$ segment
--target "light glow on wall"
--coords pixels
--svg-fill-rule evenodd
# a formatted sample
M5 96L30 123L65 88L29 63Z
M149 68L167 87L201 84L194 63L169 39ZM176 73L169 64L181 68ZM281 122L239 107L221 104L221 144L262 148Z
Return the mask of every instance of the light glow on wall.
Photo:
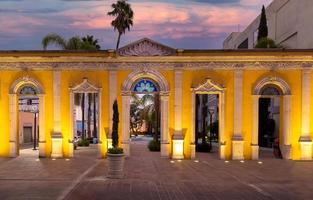
M184 144L184 140L180 139L174 139L173 142L173 159L183 159L184 157L183 153L184 147L183 149Z

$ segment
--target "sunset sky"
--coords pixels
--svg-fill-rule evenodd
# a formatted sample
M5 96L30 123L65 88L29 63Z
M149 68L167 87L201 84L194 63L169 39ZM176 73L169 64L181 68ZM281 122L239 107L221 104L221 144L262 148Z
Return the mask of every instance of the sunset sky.
M134 25L131 31L122 36L121 42L121 46L144 37L150 38L159 42L175 48L194 49L218 49L222 48L222 43L229 33L233 32L238 30L238 23L242 31L259 13L263 4L267 5L273 0L174 0L170 1L160 0L131 0L130 2L135 14L134 19ZM89 34L93 35L99 39L102 49L111 49L115 47L117 35L113 30L110 24L112 18L107 16L107 12L111 9L110 5L116 1L108 0L0 0L0 50L37 50L42 49L41 44L41 39L48 33L57 33L67 38L77 35L82 36Z

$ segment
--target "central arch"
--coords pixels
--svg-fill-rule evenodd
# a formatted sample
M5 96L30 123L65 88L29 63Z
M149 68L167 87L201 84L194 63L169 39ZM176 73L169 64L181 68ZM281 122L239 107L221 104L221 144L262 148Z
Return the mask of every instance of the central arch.
M132 93L136 83L142 79L147 79L155 82L158 87L160 98L161 118L160 122L161 130L161 157L169 157L170 154L169 149L169 129L168 116L169 110L168 101L169 91L169 87L168 83L164 77L160 72L150 69L145 69L143 70L138 70L131 72L124 82L122 86L122 145L126 156L130 156L129 146L130 130L129 132L130 122L130 101Z

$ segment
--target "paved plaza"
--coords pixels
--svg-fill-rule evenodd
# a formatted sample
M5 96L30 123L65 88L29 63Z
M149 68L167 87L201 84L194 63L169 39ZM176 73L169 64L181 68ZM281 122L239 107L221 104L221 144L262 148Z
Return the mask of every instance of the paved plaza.
M36 153L28 149L23 150L20 157L13 159L0 159L0 199L117 199L177 199L181 200L200 199L301 199L312 199L313 193L313 162L304 162L277 160L270 158L263 159L261 164L255 161L247 161L243 162L233 161L225 162L217 159L216 154L199 154L196 161L189 160L175 161L160 158L158 153L148 152L144 143L135 141L131 146L132 157L125 160L125 179L111 180L106 178L107 160L96 159L97 154L95 146L88 148L82 148L76 151L75 158L69 160L63 159L36 159Z

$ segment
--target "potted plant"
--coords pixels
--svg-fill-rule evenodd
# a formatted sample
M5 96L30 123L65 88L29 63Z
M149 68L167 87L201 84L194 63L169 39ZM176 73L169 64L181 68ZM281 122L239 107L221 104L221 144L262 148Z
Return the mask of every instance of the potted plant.
M118 130L119 116L117 100L115 100L113 106L113 117L112 136L112 145L113 147L108 149L108 155L107 153L108 163L108 178L122 178L123 176L124 156L123 149L118 147Z

